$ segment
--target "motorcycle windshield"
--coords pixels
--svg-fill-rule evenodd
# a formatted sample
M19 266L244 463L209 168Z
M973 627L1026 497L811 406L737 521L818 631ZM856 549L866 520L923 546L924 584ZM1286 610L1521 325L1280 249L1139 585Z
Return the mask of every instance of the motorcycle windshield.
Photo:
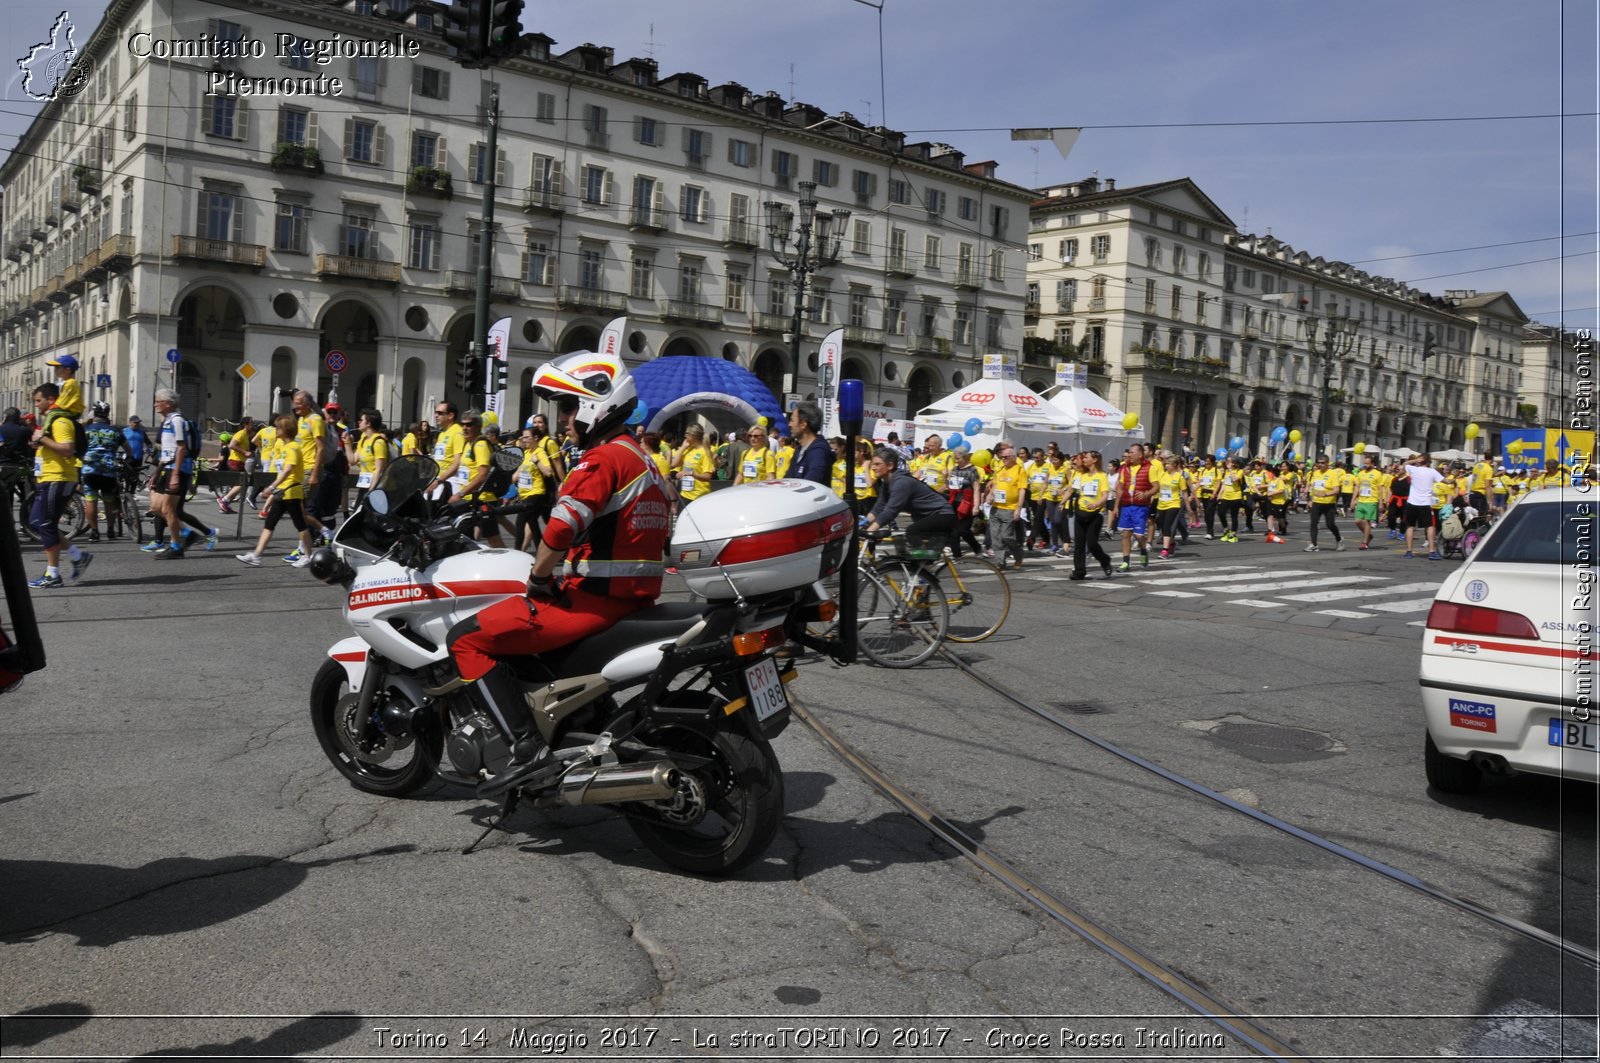
M385 555L408 525L419 525L428 519L430 508L422 493L438 473L438 466L431 458L421 455L408 455L389 461L377 484L339 527L334 536L334 545L344 551L356 551L376 557Z
M387 463L374 490L382 490L386 499L386 513L397 514L405 512L409 502L419 497L437 475L440 467L432 458L421 454L401 456Z

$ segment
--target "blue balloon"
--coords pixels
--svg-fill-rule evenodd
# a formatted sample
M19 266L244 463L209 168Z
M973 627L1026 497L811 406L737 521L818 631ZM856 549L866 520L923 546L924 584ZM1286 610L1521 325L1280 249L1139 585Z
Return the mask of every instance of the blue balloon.
M1229 448L1233 450L1241 450L1245 445L1245 441L1243 437L1235 436L1230 439L1229 444Z
M964 437L959 433L952 433L946 438L945 443L947 449L954 449L964 443Z
M1273 429L1270 435L1270 441L1275 444L1284 442L1287 438L1288 434L1288 430L1282 426Z
M983 429L983 423L979 417L973 417L965 424L964 429L967 435L976 435L981 433Z
M633 426L641 424L645 422L648 411L644 404L640 402L636 402L634 409L625 423L629 426Z
M1214 452L1214 457L1220 461L1226 458L1228 451L1222 447L1218 447Z

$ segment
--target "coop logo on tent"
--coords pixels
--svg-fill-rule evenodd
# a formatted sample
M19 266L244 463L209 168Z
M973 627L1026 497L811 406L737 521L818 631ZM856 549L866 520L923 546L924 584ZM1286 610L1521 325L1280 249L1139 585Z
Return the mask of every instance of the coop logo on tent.
M1036 396L1030 395L1007 394L1011 402L1019 406L1031 407L1035 407L1039 405L1039 400Z
M1084 407L1083 412L1089 416L1104 417L1109 416L1109 413L1103 409L1091 407Z
M995 397L994 393L972 392L966 392L961 394L960 401L964 402L981 403L987 403L992 401Z

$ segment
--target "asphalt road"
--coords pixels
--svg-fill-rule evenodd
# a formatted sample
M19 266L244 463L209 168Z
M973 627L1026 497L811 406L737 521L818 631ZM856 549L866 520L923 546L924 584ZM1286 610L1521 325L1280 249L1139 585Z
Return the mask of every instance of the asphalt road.
M1196 1044L1217 1029L994 882L887 802L797 723L775 743L787 775L788 815L769 856L735 881L709 882L669 872L604 808L518 814L506 832L464 857L490 806L451 786L395 802L355 792L324 761L306 719L306 689L326 647L344 634L337 593L282 565L247 570L222 552L159 564L121 544L102 548L82 585L38 598L52 664L0 707L0 1012L3 1055L126 1058L152 1053L401 1057L840 1058L850 1055L1203 1058L1248 1053L1236 1044ZM1594 974L1541 946L1203 800L993 696L943 662L901 672L807 662L793 690L816 715L926 801L1087 916L1279 1033L1312 1058L1468 1054L1497 1060L1593 1046L1593 1011ZM1471 800L1430 794L1422 777L1414 612L1312 618L1328 603L1281 600L1292 594L1424 583L1439 566L1392 556L1199 543L1189 555L1096 587L1030 560L1007 628L967 658L1088 733L1476 903L1595 947L1595 790L1533 779L1493 780ZM1353 577L1363 580L1225 594L1219 587ZM1333 605L1426 597L1406 589Z

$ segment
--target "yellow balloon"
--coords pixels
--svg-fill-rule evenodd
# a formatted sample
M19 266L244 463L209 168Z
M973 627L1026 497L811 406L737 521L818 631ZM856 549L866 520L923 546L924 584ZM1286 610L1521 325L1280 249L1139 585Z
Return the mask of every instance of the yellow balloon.
M986 468L991 465L993 457L992 453L989 449L984 449L972 454L970 459L973 464L981 468Z
M1363 454L1366 448L1366 444L1363 442L1357 442L1352 446L1353 453L1358 455Z
M1297 429L1289 431L1288 439L1292 443L1299 443L1303 437L1301 431Z
M770 420L767 416L763 415L758 417L758 426L764 429L770 427Z
M1475 439L1481 432L1480 426L1476 423L1469 423L1465 429L1465 436L1467 440Z
M1124 415L1122 422L1122 427L1126 430L1131 430L1137 427L1139 419L1137 415L1131 412Z
M1507 445L1507 451L1513 455L1520 455L1524 448L1524 441L1520 440L1514 440Z
M486 428L498 426L499 422L497 414L493 411L485 411L481 416L482 427Z

